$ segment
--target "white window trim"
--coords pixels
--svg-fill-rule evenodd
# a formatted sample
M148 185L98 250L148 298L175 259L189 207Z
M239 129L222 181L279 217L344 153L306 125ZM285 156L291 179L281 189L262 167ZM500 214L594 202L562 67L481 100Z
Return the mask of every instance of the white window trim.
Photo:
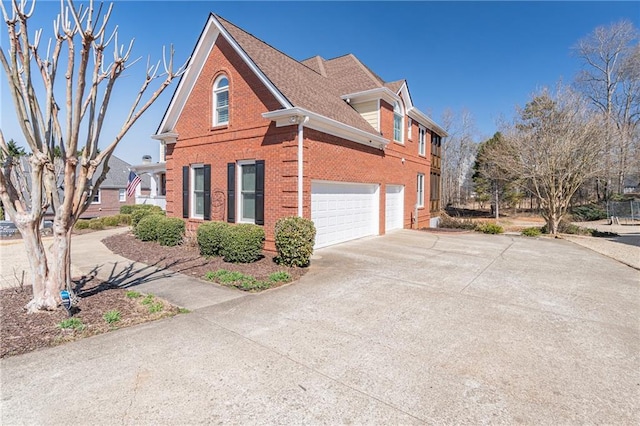
M199 164L192 164L190 167L189 197L190 209L190 217L197 219L204 219L204 214L196 214L196 208L195 185L195 170L200 168L204 170L204 164L197 163Z
M242 184L242 167L246 165L255 165L257 161L253 160L238 160L236 166L236 192L237 196L236 205L236 218L237 216L236 223L246 223L255 224L255 219L243 219L243 207Z
M407 121L407 137L410 141L412 138L412 124L413 122L411 118L408 118Z
M126 189L121 188L121 189L117 190L119 191L119 202L126 202L127 196Z
M212 104L213 112L213 127L221 126L229 125L230 111L230 87L229 78L225 74L221 74L223 75L218 76L214 82L213 89L213 106ZM218 122L217 100L218 94L225 91L227 92L228 103L227 108L227 121L223 122ZM228 79L227 80L228 84L225 88L218 89L217 86L219 81L224 78Z
M91 204L93 204L97 205L101 204L101 189L98 189L96 195L98 199L97 201L92 201Z
M424 194L425 190L424 186L425 180L425 175L422 173L418 173L417 176L417 204L416 202L418 208L424 207Z
M422 126L419 126L419 135L418 148L418 152L420 156L426 156L426 128Z
M399 107L400 111L398 114L395 110L395 104L393 110L393 116L394 120L393 124L393 141L400 144L404 145L405 125L405 119L404 108L401 101L396 101ZM395 120L396 114L400 116L400 136L399 140L395 139Z

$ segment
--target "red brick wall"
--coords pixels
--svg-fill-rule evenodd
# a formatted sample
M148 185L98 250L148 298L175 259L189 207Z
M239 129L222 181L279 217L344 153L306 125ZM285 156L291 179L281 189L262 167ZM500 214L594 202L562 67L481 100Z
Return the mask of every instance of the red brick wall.
M273 229L278 217L297 215L297 126L277 127L260 115L264 112L282 107L224 39L219 38L198 79L176 125L176 130L179 135L177 143L167 146L167 212L169 216L182 217L182 167L194 164L211 164L211 212L213 220L226 220L226 164L242 160L265 160L265 231L267 239L266 248L273 249ZM304 216L310 217L311 179L380 184L380 235L385 233L385 184L405 184L405 227L411 227L411 218L416 200L416 179L419 171L425 174L425 208L420 209L418 227L427 227L429 220L429 157L418 156L418 144L417 127L414 123L412 140L403 145L391 142L385 151L369 147L306 128L304 130ZM228 125L212 128L212 89L214 81L222 73L227 75L230 85L230 117ZM386 138L393 139L393 107L381 101L381 131ZM195 229L201 220L187 219L188 228Z
M88 218L108 216L119 214L120 206L134 204L135 200L135 197L127 197L126 202L119 202L119 189L101 188L100 191L100 204L91 204L85 212L80 216L83 218Z

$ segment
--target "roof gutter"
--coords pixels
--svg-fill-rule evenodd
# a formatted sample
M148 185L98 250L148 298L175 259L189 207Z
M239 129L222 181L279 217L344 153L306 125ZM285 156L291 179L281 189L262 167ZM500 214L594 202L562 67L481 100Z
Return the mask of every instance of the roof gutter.
M313 129L345 139L367 146L382 150L391 142L382 136L364 131L310 111L303 108L293 107L264 113L261 115L265 118L275 122L277 127L294 125L299 123L299 117L308 117L305 127Z
M444 137L449 136L447 132L430 118L415 107L412 107L407 110L407 115L413 119L419 122L424 124L431 130L435 131L439 136Z

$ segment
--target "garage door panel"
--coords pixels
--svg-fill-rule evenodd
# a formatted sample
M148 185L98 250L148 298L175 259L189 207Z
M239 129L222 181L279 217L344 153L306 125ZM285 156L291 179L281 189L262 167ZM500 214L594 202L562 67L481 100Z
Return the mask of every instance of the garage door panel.
M385 227L386 231L397 229L402 229L404 226L404 187L400 185L386 185L385 219Z
M365 236L378 234L378 211L379 205L378 186L370 184L355 184L319 182L312 182L312 192L311 196L312 218L317 229L316 248L322 247Z

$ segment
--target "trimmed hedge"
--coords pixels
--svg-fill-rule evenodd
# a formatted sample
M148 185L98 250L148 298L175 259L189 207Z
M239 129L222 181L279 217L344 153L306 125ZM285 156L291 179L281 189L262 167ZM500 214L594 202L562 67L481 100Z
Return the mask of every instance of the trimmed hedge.
M529 228L525 228L521 231L522 235L529 237L537 237L541 235L542 233L541 228L537 227L527 227Z
M157 239L161 246L175 246L181 243L185 232L185 223L182 219L178 218L159 216L163 219L159 221L157 229ZM143 221L148 219L144 218ZM147 217L153 217L152 215Z
M226 232L230 225L225 222L214 222L201 223L197 230L197 242L200 250L200 254L206 256L220 256Z
M77 221L74 227L75 229L80 230L89 229L89 220L81 219Z
M288 266L293 266L304 267L309 265L315 240L316 230L313 221L298 217L287 217L277 220L275 227L275 242L277 253L276 262Z
M105 226L117 226L120 224L120 220L119 215L115 215L113 216L106 216L101 218L102 224Z
M102 230L106 227L105 226L101 218L92 218L94 219L90 219L88 225L89 229L96 230Z
M238 263L249 263L257 261L262 255L263 244L265 239L265 234L262 227L254 224L239 224L234 226L230 226L224 233L223 243L220 252L225 262Z
M119 213L122 214L132 214L134 209L135 205L122 205L121 207L120 205Z
M160 214L164 215L166 213L158 206L144 205L136 206L131 214L131 225L135 228L143 217L154 214Z
M132 219L131 214L124 214L120 213L122 214L117 215L119 224L124 225L131 225L131 223Z
M139 240L144 241L156 241L158 238L158 232L160 223L165 217L159 214L148 214L141 218L137 225L134 229L134 234Z

